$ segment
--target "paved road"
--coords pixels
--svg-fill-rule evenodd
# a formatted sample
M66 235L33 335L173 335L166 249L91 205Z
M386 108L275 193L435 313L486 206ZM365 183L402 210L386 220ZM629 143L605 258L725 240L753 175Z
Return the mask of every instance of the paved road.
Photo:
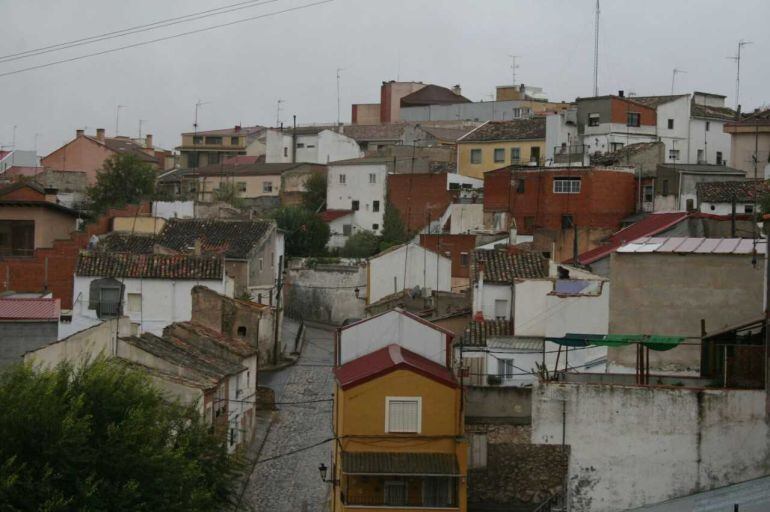
M275 392L279 411L274 415L274 419L258 460L279 457L274 460L258 463L249 479L245 494L245 502L260 512L322 512L327 510L332 486L322 482L317 467L322 462L330 466L331 443L325 443L307 450L284 456L288 452L310 446L333 436L331 421L332 401L288 405L279 402L310 402L316 400L331 399L333 390L331 367L333 360L333 333L318 329L308 328L305 347L297 364L279 372L260 374L260 384L272 388Z

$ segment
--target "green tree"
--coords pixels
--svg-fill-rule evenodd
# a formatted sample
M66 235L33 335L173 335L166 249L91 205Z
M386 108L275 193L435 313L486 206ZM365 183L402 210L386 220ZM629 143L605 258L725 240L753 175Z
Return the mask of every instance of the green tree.
M313 212L318 212L325 209L327 189L327 178L325 174L312 174L307 180L305 184L306 191L303 197L303 206L307 209Z
M227 454L224 440L210 432L194 408L169 403L151 383L145 373L130 369L121 363L99 359L78 369L64 363L51 370L37 371L27 365L16 365L0 373L0 430L0 509L7 511L38 510L52 512L121 510L126 511L194 511L225 510L232 506L236 496L234 484L243 464Z
M406 227L397 208L388 200L386 200L383 222L383 227L381 235L380 249L381 251L393 246L406 242L408 238Z
M118 154L105 161L102 169L97 175L97 182L87 190L87 195L94 213L103 213L107 208L124 206L130 203L136 203L142 200L151 198L155 189L155 172L150 165L129 154Z
M213 197L215 201L219 201L227 203L236 208L243 208L243 200L240 196L235 183L225 181L221 181L218 186L218 188L213 191Z
M278 227L286 232L285 247L288 257L298 256L302 257L311 256L321 256L325 254L325 248L330 236L329 226L315 213L304 208L295 206L279 208L271 213L277 223Z
M359 231L349 237L339 254L344 257L357 258L366 258L375 254L378 252L380 241L376 235L370 231Z

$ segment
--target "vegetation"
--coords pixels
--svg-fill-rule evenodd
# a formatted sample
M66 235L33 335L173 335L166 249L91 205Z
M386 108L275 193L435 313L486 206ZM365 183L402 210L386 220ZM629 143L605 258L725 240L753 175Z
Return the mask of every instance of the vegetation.
M116 362L100 359L79 369L63 364L51 370L35 371L29 366L17 365L0 373L0 428L3 436L0 451L0 509L7 511L39 510L48 512L117 510L130 511L204 511L230 509L235 499L233 483L243 465L227 453L222 438L214 436L194 408L168 403L150 383L146 375Z
M320 256L325 254L325 248L330 236L329 226L314 212L302 207L283 207L276 210L272 214L277 223L278 227L286 232L285 249L288 257Z
M770 193L766 193L761 194L758 198L758 203L759 209L762 214L770 214Z
M308 179L305 184L306 191L303 197L303 206L307 209L313 212L319 212L324 210L325 206L327 190L327 177L323 174L312 174Z
M379 251L380 240L372 231L359 231L349 237L345 245L340 251L340 255L344 257L357 258L367 258L375 254Z
M403 221L399 212L388 199L386 200L380 246L380 251L386 250L390 247L404 243L408 240L408 235L405 223Z
M92 211L96 214L102 213L109 208L122 207L131 203L137 203L144 199L152 198L155 188L155 172L150 165L129 154L118 154L105 161L103 168L97 175L97 182L86 191Z
M235 183L225 181L221 181L218 186L218 188L213 191L213 200L227 203L235 208L243 208L243 200L240 196Z

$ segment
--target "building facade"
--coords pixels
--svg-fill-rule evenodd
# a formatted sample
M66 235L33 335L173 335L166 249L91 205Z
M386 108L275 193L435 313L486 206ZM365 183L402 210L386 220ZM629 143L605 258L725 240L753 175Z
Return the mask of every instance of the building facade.
M451 272L452 262L450 258L410 242L405 244L392 247L368 259L367 290L367 304L371 304L391 294L406 290L415 290L419 288L420 292L429 296L432 290L441 291L451 291L452 281Z
M384 213L386 205L386 197L388 173L391 159L383 158L367 158L335 162L328 165L327 184L327 210L351 211L352 215L349 225L341 234L337 233L341 247L350 235L357 231L369 231L379 235L383 225Z

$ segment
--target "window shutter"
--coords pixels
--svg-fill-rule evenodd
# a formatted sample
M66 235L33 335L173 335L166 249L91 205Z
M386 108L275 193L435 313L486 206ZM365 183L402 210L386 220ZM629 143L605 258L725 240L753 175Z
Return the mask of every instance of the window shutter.
M419 408L417 400L390 400L389 405L388 430L391 432L418 432L418 422Z

